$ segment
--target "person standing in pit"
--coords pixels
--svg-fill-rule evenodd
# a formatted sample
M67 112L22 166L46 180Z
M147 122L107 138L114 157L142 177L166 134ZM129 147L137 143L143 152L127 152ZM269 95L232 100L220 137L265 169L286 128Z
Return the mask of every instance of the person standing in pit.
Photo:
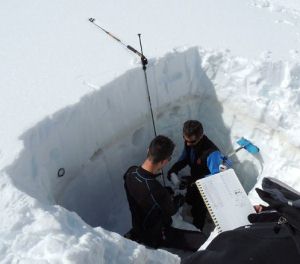
M191 213L193 217L193 223L198 229L202 230L203 228L207 212L207 210L203 200L196 186L195 181L204 177L210 175L220 172L220 166L223 165L224 157L221 153L218 148L204 133L202 124L196 120L187 120L183 126L183 132L184 148L180 157L176 163L172 166L168 172L168 179L171 180L171 174L174 173L177 175L179 171L188 166L190 167L190 177L185 177L187 188L187 192L185 198L187 203L192 206Z

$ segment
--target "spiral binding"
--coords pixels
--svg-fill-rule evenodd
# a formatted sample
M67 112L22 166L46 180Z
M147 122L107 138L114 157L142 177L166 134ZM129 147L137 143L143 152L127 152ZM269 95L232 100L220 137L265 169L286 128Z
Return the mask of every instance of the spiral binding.
M213 221L214 221L214 223L219 233L223 232L222 231L221 227L215 215L209 202L202 186L200 182L198 181L196 181L196 184L199 191L209 212Z

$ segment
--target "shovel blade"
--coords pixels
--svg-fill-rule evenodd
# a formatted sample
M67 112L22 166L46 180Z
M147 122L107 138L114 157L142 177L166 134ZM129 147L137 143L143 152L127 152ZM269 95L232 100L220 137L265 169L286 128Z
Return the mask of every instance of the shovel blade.
M243 137L237 141L237 145L238 144L249 152L249 153L254 154L258 153L259 152L259 148L253 144L248 140Z

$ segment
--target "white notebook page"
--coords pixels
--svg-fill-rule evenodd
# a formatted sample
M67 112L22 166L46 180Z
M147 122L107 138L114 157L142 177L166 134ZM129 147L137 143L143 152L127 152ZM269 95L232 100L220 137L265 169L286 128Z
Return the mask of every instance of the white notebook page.
M250 224L247 218L249 214L256 212L252 206L246 193L238 179L233 169L230 169L225 171L196 181L196 184L212 217L219 232L230 230L245 225Z

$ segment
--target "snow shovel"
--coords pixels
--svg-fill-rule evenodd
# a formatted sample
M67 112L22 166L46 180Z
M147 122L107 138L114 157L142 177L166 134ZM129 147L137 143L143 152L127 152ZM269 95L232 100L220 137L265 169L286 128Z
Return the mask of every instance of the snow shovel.
M242 149L244 149L249 152L249 153L254 154L258 153L260 151L259 148L252 143L248 140L243 137L237 141L238 146L239 145L241 146L234 150L234 151L223 158L223 164L228 164L230 168L231 164L231 162L229 158L233 156L235 154Z
M248 140L243 137L241 138L237 141L238 146L239 145L241 146L232 153L227 156L229 157L233 155L242 149L244 149L250 153L253 154L255 154L259 152L259 148L252 143Z
M259 152L259 148L252 143L248 140L243 137L237 141L238 146L239 144L240 146L231 153L226 156L223 157L223 161L221 165L220 166L220 171L224 171L225 170L229 167L232 167L232 162L230 159L232 156L242 149L244 149L250 153L253 154L255 154Z

